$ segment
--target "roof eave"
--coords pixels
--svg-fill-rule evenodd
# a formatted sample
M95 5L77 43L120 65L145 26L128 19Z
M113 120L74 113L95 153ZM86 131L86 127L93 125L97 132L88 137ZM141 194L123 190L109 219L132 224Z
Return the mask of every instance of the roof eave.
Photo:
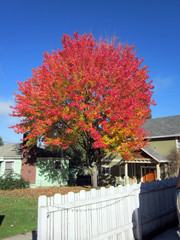
M152 139L159 138L163 138L176 137L180 137L180 133L178 134L165 135L153 136L147 136L146 139Z
M160 159L158 159L147 151L143 148L141 148L142 150L150 156L156 161L160 163L165 163L170 161L166 159L158 160Z
M1 155L0 160L11 159L11 160L18 159L22 159L24 157L21 155L19 156L2 156Z

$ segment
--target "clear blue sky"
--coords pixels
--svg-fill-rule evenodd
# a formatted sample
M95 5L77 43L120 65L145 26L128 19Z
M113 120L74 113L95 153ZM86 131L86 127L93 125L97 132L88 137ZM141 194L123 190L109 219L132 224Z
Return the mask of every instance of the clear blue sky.
M8 117L9 107L14 101L14 92L17 92L17 81L23 81L31 76L32 69L42 64L42 54L46 51L56 50L61 47L61 38L64 33L71 35L77 30L80 34L87 33L92 33L97 40L102 37L110 39L115 36L122 42L130 45L134 44L138 57L144 58L144 63L148 65L150 72L150 76L155 86L153 97L157 104L152 110L152 117L155 118L180 114L180 12L180 0L63 0L0 0L0 135L5 143L15 142L19 142L23 135L14 134L13 130L9 130L8 126L14 124L17 120L12 117Z

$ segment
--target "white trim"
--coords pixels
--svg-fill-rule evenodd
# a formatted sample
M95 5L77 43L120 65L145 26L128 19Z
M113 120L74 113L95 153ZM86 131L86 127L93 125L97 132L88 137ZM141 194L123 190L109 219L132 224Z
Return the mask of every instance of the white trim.
M152 157L155 161L159 162L159 160L153 156L147 151L143 148L142 150L147 154Z
M13 163L12 170L14 174L15 170L15 161L13 160L5 160L4 163L4 171L3 176L5 173L6 165L5 167L6 163L7 162L12 162Z
M140 159L135 158L132 162L132 160L126 161L128 160L124 160L123 163L144 163L142 164L149 163L153 163L153 161L156 162L156 160L154 159L149 158L143 159L144 158Z
M128 163L125 163L125 177L128 177Z
M129 183L129 179L128 170L128 164L129 163L125 162L125 172L124 181L125 185Z
M106 165L102 165L101 168L101 175L106 176L111 175L111 166ZM103 173L103 168L109 168L109 173Z
M178 136L176 139L176 148L177 152L180 152L180 138Z
M37 161L38 159L45 160L49 160L47 159L54 160L62 160L60 161L65 160L70 160L70 158L66 157L37 157Z
M15 162L15 160L11 159L9 160L4 160L4 162Z
M179 137L180 135L180 133L176 134L167 135L153 136L147 136L146 139L150 139L163 138L175 137Z
M143 148L142 150L150 156L151 156L153 160L158 161L156 162L161 163L170 162L168 160L164 159L165 160L161 159L163 160L158 160L157 158L152 155L147 151Z
M156 168L157 180L161 180L161 174L160 167L160 163L158 164L156 164Z
M1 159L5 161L5 159L14 159L12 160L17 159L21 159L22 161L23 157L21 156L17 157L19 156L15 157L11 156L12 157L8 156L10 157L5 156L7 157L0 157L0 162L1 160Z
M124 158L120 159L112 159L111 162L114 163L120 163L123 159ZM109 162L109 160L106 161Z
M3 176L5 173L5 166L6 162L13 162L13 169L12 169L15 174L15 170L18 170L15 168L17 168L16 164L16 160L18 160L22 161L23 158L19 156L20 157L2 157L1 155L0 159L0 163L2 163L4 164L1 164L0 175L1 176ZM21 172L21 167L20 170ZM19 173L19 170L18 171Z

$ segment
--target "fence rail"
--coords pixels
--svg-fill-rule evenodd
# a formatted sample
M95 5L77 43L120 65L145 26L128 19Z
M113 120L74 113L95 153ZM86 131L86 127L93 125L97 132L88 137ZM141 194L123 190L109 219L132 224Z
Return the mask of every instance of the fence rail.
M85 191L83 190L78 193L71 192L66 195L55 194L53 197L40 196L38 204L38 240L87 240L85 239L98 240L113 240L118 239L122 240L141 239L146 236L171 222L176 220L175 192L176 178L142 184L137 184L106 188L102 188L98 190L93 189L89 191Z

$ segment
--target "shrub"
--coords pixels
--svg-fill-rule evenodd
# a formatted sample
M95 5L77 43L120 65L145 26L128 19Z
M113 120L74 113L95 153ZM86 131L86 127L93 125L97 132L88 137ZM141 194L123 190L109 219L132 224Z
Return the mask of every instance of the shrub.
M3 190L11 190L15 189L28 188L30 186L29 181L28 181L24 179L19 175L12 172L11 172L6 175L0 177L0 189Z
M168 160L169 160L168 167L168 177L177 177L178 175L179 168L180 164L180 154L176 149L172 149L167 156Z

